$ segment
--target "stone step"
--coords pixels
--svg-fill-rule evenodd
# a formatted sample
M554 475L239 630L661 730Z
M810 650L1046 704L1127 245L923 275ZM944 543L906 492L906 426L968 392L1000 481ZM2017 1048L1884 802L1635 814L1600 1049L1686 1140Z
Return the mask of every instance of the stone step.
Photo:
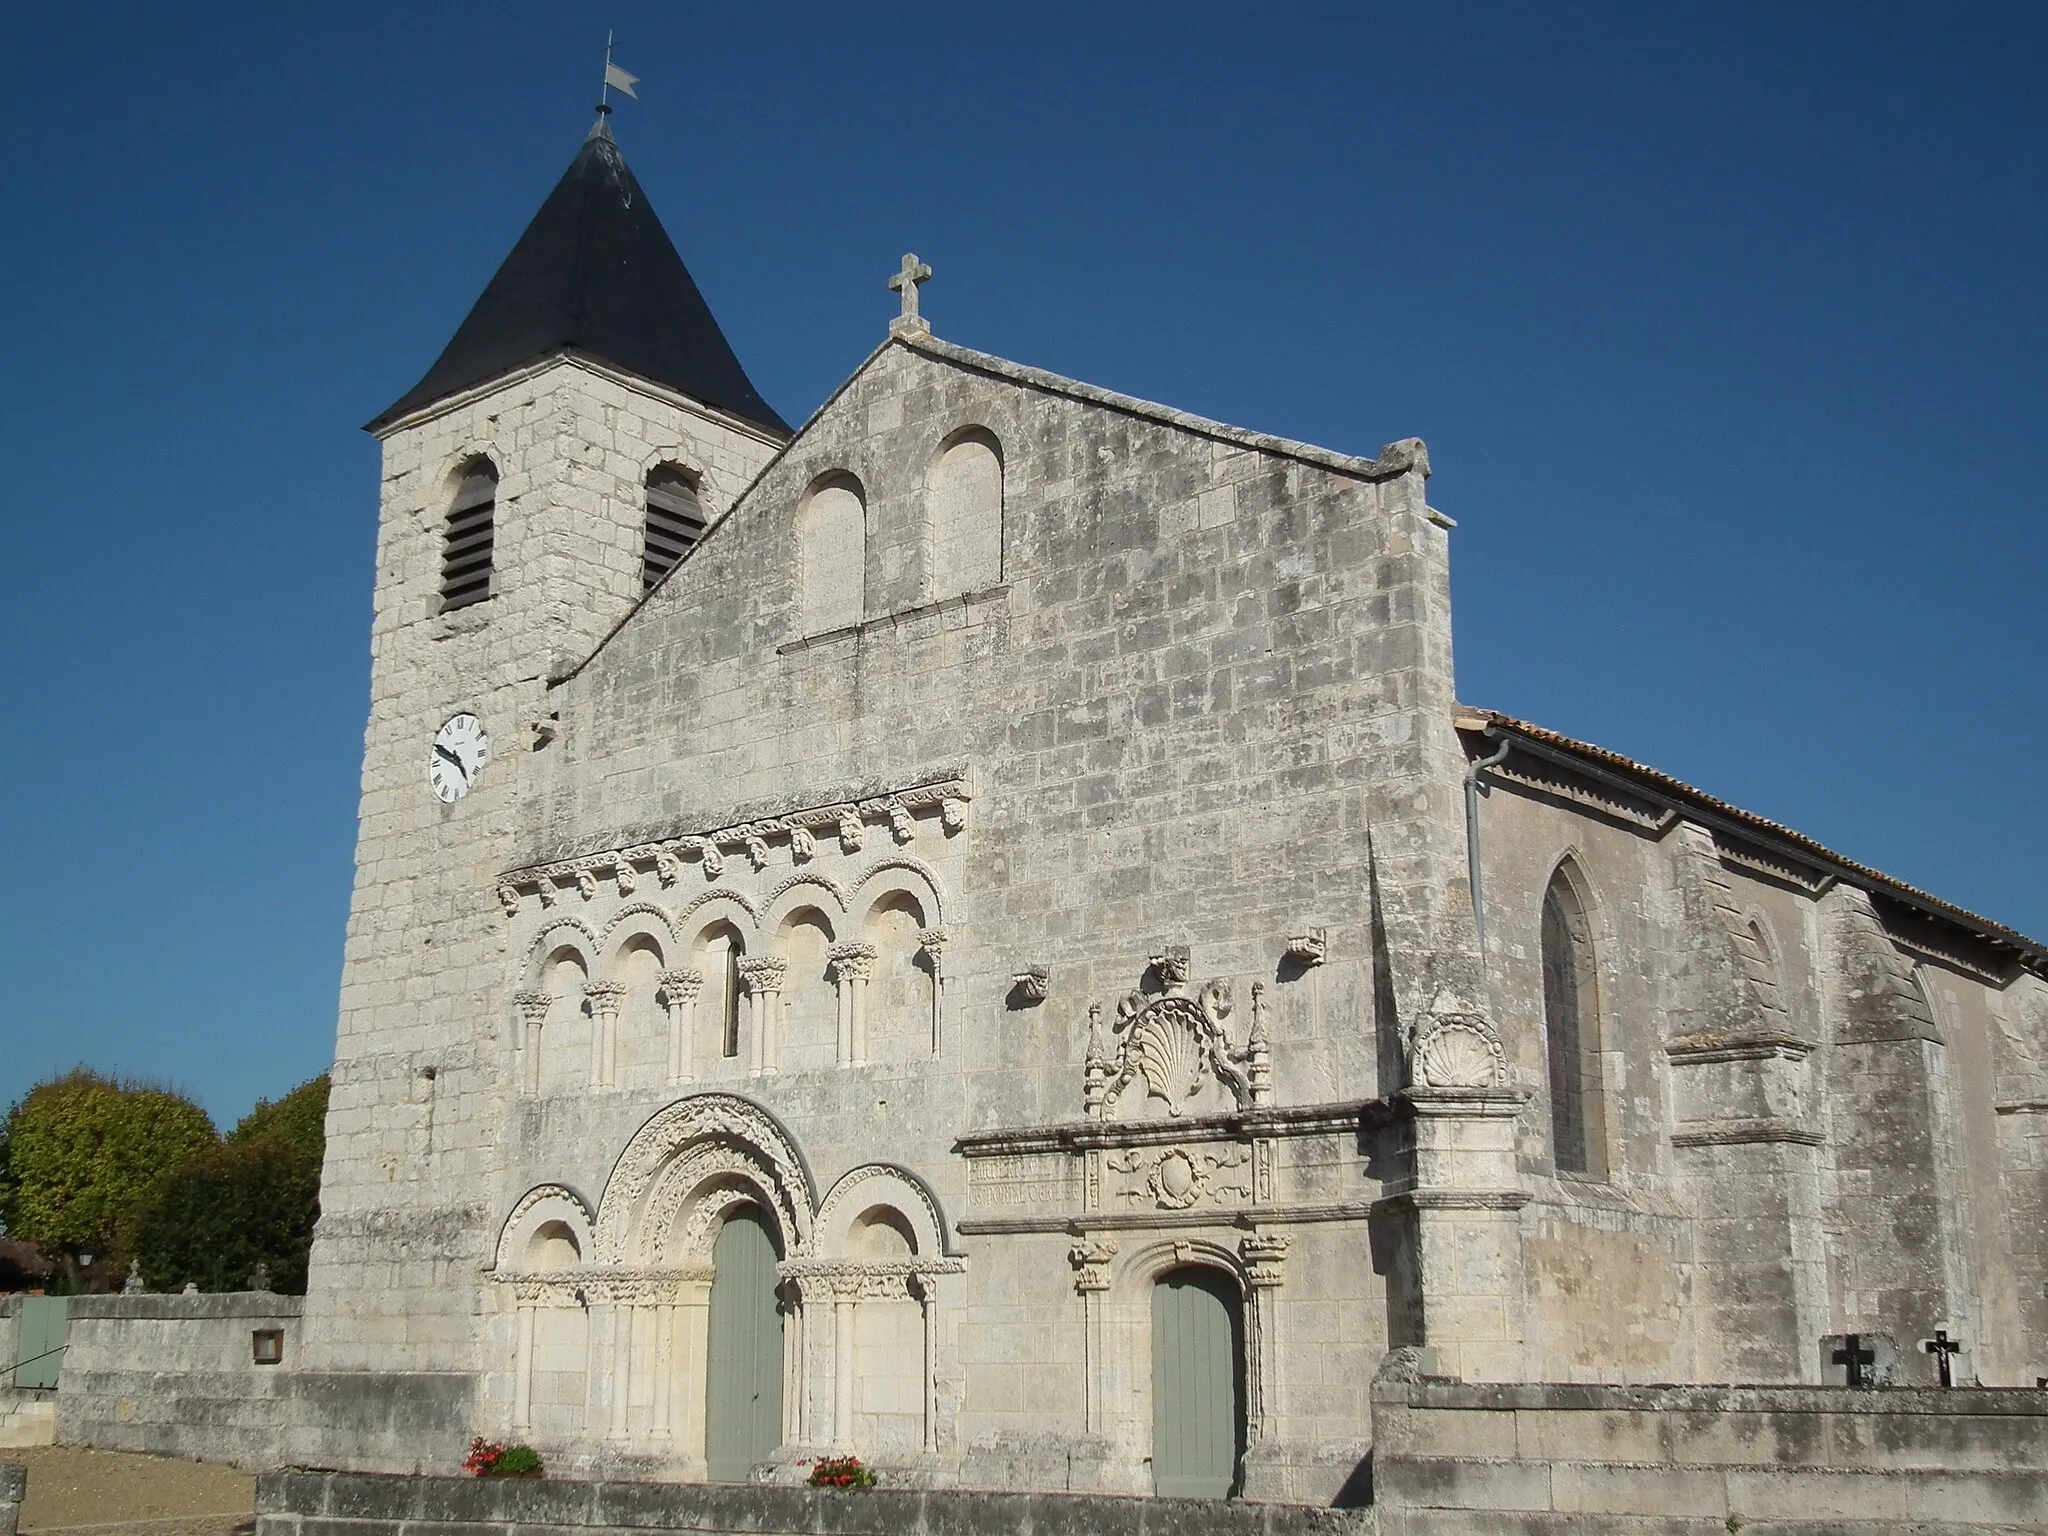
M0 1395L0 1450L55 1445L57 1427L56 1404L53 1396Z

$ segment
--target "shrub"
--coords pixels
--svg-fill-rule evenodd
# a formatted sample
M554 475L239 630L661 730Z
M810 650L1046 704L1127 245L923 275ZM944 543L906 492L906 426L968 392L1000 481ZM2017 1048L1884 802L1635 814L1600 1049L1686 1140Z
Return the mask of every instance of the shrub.
M540 1475L543 1469L540 1457L530 1446L485 1441L482 1437L475 1437L462 1468L475 1477L526 1476Z
M808 1480L809 1486L836 1488L867 1489L875 1487L877 1480L875 1472L863 1464L857 1456L847 1456L822 1458L812 1465Z
M177 1290L190 1283L210 1292L242 1290L259 1265L268 1271L272 1290L287 1294L304 1294L312 1232L318 1217L320 1165L272 1142L216 1147L163 1174L138 1203L126 1245L141 1264L145 1283L153 1290Z

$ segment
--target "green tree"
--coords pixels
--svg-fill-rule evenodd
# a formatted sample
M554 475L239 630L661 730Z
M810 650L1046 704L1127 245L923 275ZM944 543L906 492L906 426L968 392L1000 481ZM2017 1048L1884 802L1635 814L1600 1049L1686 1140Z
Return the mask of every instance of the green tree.
M186 1098L161 1088L115 1080L79 1067L67 1075L37 1085L9 1110L4 1128L5 1172L0 1177L0 1218L10 1236L31 1241L62 1265L69 1285L79 1284L82 1254L110 1255L139 1198L166 1171L220 1143L206 1112Z
M260 1141L274 1141L319 1164L324 1157L324 1131L330 1086L326 1073L299 1085L278 1102L261 1101L229 1132L228 1141L239 1146Z
M226 1143L162 1174L139 1201L125 1238L151 1289L170 1290L191 1283L206 1291L240 1290L259 1266L268 1272L270 1287L282 1293L303 1294L313 1229L318 1217L328 1080L324 1075L301 1085L276 1103L262 1102L231 1131Z

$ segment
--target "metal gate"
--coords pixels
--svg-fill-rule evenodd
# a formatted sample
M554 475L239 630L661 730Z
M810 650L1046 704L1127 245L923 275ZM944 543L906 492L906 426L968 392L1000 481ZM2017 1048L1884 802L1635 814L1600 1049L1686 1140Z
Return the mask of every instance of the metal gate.
M1235 1491L1244 1443L1244 1387L1242 1303L1233 1278L1214 1270L1197 1268L1174 1271L1159 1279L1153 1290L1153 1458L1155 1490L1161 1496L1222 1498Z
M17 1349L12 1375L12 1384L15 1388L46 1390L57 1388L68 1331L68 1297L24 1296L21 1300L18 1321Z
M772 1454L781 1443L783 1348L775 1241L759 1213L745 1208L726 1219L713 1246L714 1274L709 1304L706 1425L708 1477L715 1482L744 1482L755 1464Z

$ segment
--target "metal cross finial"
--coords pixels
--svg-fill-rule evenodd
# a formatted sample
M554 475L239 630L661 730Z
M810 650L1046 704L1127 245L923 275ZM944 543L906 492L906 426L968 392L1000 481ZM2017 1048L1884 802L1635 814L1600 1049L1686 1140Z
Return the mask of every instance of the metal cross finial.
M919 313L918 287L933 276L932 268L911 253L905 253L899 272L890 278L888 285L891 290L900 292L902 296L902 312L891 325L891 335L929 335L932 329Z

